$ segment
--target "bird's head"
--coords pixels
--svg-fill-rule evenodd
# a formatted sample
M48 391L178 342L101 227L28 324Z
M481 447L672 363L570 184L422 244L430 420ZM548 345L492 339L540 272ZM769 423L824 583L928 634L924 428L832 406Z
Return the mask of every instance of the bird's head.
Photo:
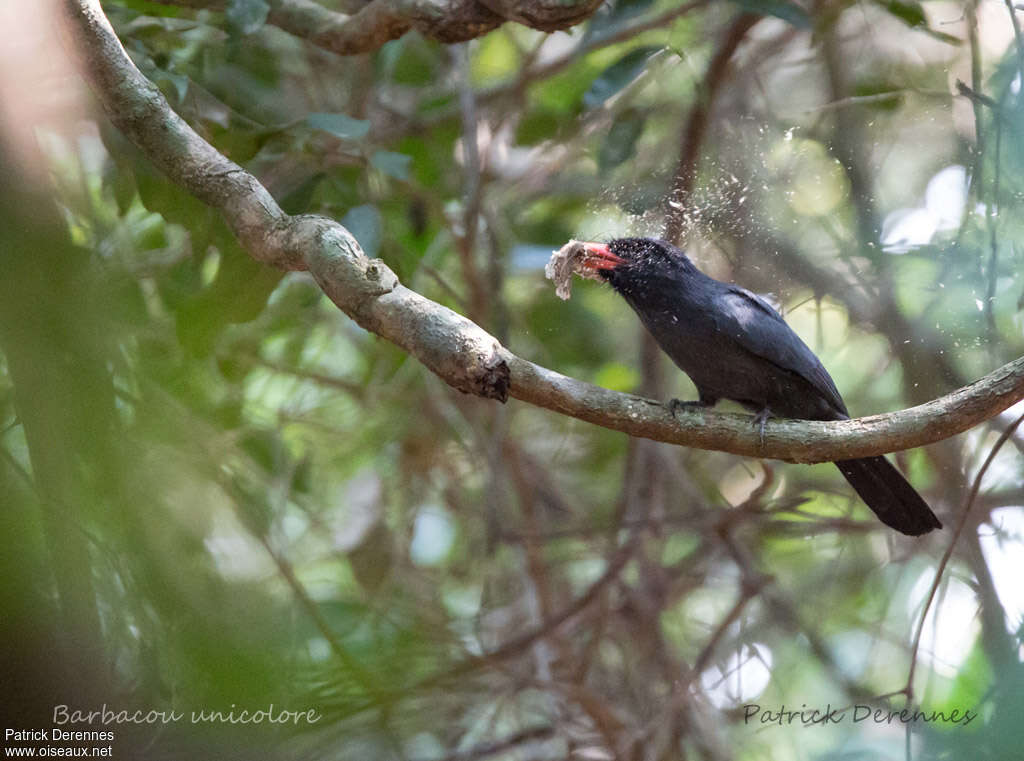
M605 243L588 242L583 244L586 253L582 260L583 268L598 275L607 281L617 290L624 292L634 290L639 286L654 279L681 280L696 269L682 251L664 240L648 238L621 238Z

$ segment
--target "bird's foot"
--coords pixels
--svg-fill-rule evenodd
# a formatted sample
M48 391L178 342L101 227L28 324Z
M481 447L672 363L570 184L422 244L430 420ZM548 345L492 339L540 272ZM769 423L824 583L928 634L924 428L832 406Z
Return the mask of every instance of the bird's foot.
M667 406L674 418L679 410L689 410L702 409L711 406L706 402L697 400L695 401L685 401L673 398L668 401Z
M767 420L773 416L769 408L765 407L753 417L752 424L759 428L760 443L763 448L765 441L765 429Z

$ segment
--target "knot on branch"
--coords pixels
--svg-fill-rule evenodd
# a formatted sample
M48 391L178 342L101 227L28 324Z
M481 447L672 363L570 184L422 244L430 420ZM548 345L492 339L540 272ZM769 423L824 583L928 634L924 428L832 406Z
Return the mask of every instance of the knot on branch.
M373 300L394 290L398 285L398 278L382 261L367 257L353 236L334 220L314 215L305 215L292 218L291 249L305 252L305 263L310 273L331 300L362 324L358 316L370 309Z
M462 390L486 398L498 400L503 403L507 402L510 382L510 368L498 351L499 346L495 345L490 353L478 353L467 369L467 377L470 382L468 388Z

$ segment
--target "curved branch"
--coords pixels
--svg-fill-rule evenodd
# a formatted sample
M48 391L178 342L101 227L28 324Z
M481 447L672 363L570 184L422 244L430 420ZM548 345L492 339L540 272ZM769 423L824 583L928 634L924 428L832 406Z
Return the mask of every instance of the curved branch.
M504 20L485 7L478 6L474 0L455 0L447 5L429 0L373 0L347 13L335 11L310 0L268 0L267 23L326 50L342 55L352 55L374 51L388 41L399 38L415 27L429 37L433 37L432 30L450 27L472 30L469 39L492 30ZM163 5L222 10L228 6L228 0L154 0ZM458 40L444 39L449 42Z
M415 29L426 37L445 43L461 42L483 36L509 19L541 31L553 31L566 28L584 20L594 12L603 0L371 0L344 13L327 8L312 0L266 0L269 7L266 22L326 50L342 55L352 55L374 51L387 42ZM197 8L224 9L229 0L154 0L159 4Z
M311 0L272 0L268 22L319 47L343 55L371 52L390 40L397 39L413 28L430 38L443 42L457 42L475 38L499 26L505 20L473 0L449 0L445 2L430 0L373 0L351 16L332 11Z
M819 462L881 454L940 441L977 425L1024 398L1024 358L1013 361L976 382L932 402L898 412L839 422L769 420L762 438L747 416L695 409L675 416L659 402L603 389L543 368L513 354L475 323L401 285L396 275L381 261L368 259L348 231L333 220L310 215L287 216L257 179L216 151L188 126L129 60L96 0L63 0L73 37L79 43L84 70L110 119L172 180L221 212L252 257L280 269L307 270L336 305L364 328L402 347L452 386L464 392L504 401L511 397L614 430L664 442L743 455L803 462Z
M550 371L505 352L512 375L510 395L518 399L618 431L663 442L748 456L808 463L823 462L878 455L942 441L994 417L1024 397L1024 357L1014 360L975 382L933 401L895 412L842 421L768 420L763 441L748 415L699 410L680 411L674 417L665 404L644 398L610 391Z

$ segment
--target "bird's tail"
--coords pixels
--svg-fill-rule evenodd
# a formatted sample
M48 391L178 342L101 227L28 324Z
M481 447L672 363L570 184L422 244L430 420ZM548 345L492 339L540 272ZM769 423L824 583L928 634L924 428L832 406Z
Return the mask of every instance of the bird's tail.
M918 536L943 526L921 497L899 472L884 456L838 461L834 463L867 505L883 523L907 535Z

